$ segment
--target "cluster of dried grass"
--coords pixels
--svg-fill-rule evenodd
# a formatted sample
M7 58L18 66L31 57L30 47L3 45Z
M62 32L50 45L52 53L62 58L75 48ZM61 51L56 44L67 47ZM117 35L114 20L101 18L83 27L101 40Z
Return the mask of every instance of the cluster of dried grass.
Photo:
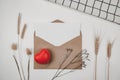
M67 53L66 57L64 59L57 70L55 74L51 80L53 80L57 78L65 75L75 71L77 69L81 67L82 64L82 68L86 68L86 61L90 61L88 55L89 57L89 52L88 54L86 49L82 50L78 53L77 52L76 57L75 55L67 65L62 68L64 69L61 69L63 65L69 57L73 51L74 50L69 48L65 50L67 51ZM79 63L77 62L81 61L82 59L82 61L79 65L74 68L69 70L68 72L64 72L65 69L71 65L75 63Z
M100 46L100 37L98 36L96 37L95 38L95 69L94 80L97 80L97 58ZM113 43L112 42L108 42L107 45L107 51L108 65L108 71L107 76L108 74L107 79L109 80L109 71L110 61L112 50Z
M21 26L20 28L21 24L20 26L21 22L21 15L19 12L18 21L17 30L18 38L18 42L17 43L13 43L11 47L12 50L18 52L19 58L18 60L15 53L13 56L13 57L15 61L19 74L21 80L26 80L25 75L23 69L23 67L21 61L21 54L20 56L21 52L20 54L20 49L21 47L20 46L21 42L20 44L20 39L24 39L25 34L27 27L27 26L25 23L22 30L22 33L20 30ZM26 48L26 54L29 56L28 61L28 75L27 80L29 80L30 70L30 56L32 53L30 49L28 48Z

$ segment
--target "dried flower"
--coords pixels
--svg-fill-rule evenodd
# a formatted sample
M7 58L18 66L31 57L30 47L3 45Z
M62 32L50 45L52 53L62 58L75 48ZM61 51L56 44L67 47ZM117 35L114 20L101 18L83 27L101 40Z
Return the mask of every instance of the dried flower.
M88 51L86 50L80 51L80 52L76 54L77 55L72 58L74 59L71 59L71 60L67 65L63 67L63 69L60 68L62 67L64 62L68 59L71 54L73 50L74 49L69 48L65 49L67 50L67 56L66 57L61 64L55 74L51 80L53 80L57 78L58 77L60 77L75 71L74 69L77 69L82 66L84 68L86 68L87 64L86 66L86 61L88 61L88 57L86 57L90 54L86 52ZM82 59L82 63L79 64L79 65L72 69L69 70L71 71L65 72L63 71L68 67L73 64L81 61ZM83 57L78 57L81 56L84 55L84 59ZM78 58L80 59L77 59Z
M95 54L98 55L98 53L100 41L99 39L101 38L97 37L95 39Z
M18 19L18 27L17 25L18 32L18 36L20 33L20 28L21 18L21 14L19 12Z
M13 43L11 47L12 50L17 50L17 44L15 43Z
M73 50L74 49L68 48L67 47L67 52L72 52Z
M112 43L108 42L107 47L107 57L110 58L111 56L111 55Z
M23 39L24 38L27 27L27 25L25 23L21 34L21 39Z
M31 55L32 53L30 49L28 47L26 50L27 55Z

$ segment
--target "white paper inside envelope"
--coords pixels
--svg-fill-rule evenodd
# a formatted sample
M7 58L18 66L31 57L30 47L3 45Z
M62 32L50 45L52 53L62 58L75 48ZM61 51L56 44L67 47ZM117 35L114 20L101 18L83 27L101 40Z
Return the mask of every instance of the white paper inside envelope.
M55 46L59 46L76 37L79 35L80 35L80 24L70 23L49 23L45 24L37 25L36 30L35 28L36 34L37 36L42 38L50 43Z

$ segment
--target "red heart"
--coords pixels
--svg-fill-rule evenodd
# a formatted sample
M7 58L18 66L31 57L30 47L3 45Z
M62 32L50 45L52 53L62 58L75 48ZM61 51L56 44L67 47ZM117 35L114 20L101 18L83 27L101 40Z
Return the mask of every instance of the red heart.
M39 52L36 54L35 53L34 59L37 63L42 64L48 64L49 63L51 58L49 50L44 48L45 49L43 49Z

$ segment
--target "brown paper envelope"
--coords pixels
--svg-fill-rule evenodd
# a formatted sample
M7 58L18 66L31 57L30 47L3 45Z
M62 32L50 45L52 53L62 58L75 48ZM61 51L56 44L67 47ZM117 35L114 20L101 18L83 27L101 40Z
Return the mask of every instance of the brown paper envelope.
M73 39L60 46L55 46L46 41L41 38L37 36L36 37L36 33L34 33L34 54L35 54L41 50L41 49L46 48L49 50L50 50L52 59L51 60L49 64L38 64L38 63L34 61L34 69L58 69L58 68L62 62L65 58L67 54L68 54L66 49L71 48L69 49L73 49L72 53L71 54L67 60L65 62L62 67L63 68L69 63L70 63L71 60L80 52L81 52L82 46L82 33L80 33L80 35ZM65 69L73 69L77 68L82 69L82 60L79 61L79 62L72 64L68 67Z

